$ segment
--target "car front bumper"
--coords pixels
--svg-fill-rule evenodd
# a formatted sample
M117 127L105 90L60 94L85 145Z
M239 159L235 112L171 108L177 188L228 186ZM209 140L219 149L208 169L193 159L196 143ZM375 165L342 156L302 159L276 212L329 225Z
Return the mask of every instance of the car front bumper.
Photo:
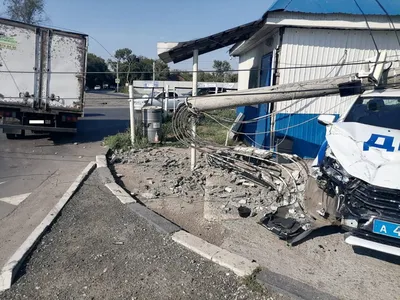
M347 232L349 233L346 233L344 238L346 243L350 245L355 246L361 247L369 249L388 254L398 256L400 256L400 247L392 246L394 245L389 245L385 243L374 241L370 239L361 237L353 233Z

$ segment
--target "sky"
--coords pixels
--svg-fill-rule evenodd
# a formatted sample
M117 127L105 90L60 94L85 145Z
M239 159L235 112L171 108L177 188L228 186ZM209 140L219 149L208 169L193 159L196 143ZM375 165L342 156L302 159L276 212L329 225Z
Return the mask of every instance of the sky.
M105 0L46 0L46 12L50 21L46 25L68 29L88 34L94 38L89 40L89 51L106 59L111 58L107 52L114 54L115 50L126 47L132 49L133 53L151 58L157 58L157 42L179 42L203 37L212 34L259 19L270 6L274 0L253 0L249 1L239 0L117 0L113 1ZM213 59L230 60L228 53L229 48L224 48L199 57L199 68L203 70L212 70ZM170 67L187 70L191 68L191 59L178 64L170 64ZM237 58L232 58L231 63L233 67L237 68ZM102 48L94 39L101 43L107 51ZM4 11L4 7L0 7L0 13Z

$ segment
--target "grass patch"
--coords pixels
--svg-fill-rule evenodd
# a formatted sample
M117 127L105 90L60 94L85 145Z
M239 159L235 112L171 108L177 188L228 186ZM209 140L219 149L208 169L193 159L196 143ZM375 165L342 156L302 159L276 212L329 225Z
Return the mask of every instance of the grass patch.
M197 134L202 138L208 141L215 143L219 145L225 145L226 140L227 136L228 130L232 125L236 117L236 111L233 109L225 109L221 110L212 111L207 114L211 116L206 116L200 123L197 128ZM228 146L231 146L235 144L235 141L228 140ZM216 120L212 119L215 118Z
M162 133L160 137L161 144L150 144L147 139L143 134L143 126L136 126L135 145L132 147L130 139L130 131L128 131L104 138L104 144L113 150L119 150L126 151L132 148L140 148L169 146L178 147L186 147L178 141L174 135L172 121L172 117L170 116L164 118L162 126ZM228 129L220 125L222 124L230 128L236 116L236 110L226 109L224 110L213 111L208 113L218 120L221 124L220 124L211 118L207 116L201 119L197 127L197 133L199 137L207 141L221 145L225 145ZM228 144L230 147L236 143L230 140L229 139Z
M258 293L262 294L266 293L266 291L262 285L258 282L256 278L257 274L261 272L261 268L259 266L252 274L243 278L243 284L244 284L251 290Z
M126 131L128 132L119 133L115 135L106 137L104 139L104 144L113 150L121 150L126 151L130 149L131 148L130 131Z
M126 151L135 148L141 149L150 147L167 146L177 146L181 145L176 139L173 133L172 124L172 118L168 117L169 118L165 119L162 125L162 133L160 138L161 144L151 144L143 133L143 126L135 126L135 145L132 146L130 132L129 128L126 132L116 134L116 135L106 137L104 140L104 144L113 150L119 150Z

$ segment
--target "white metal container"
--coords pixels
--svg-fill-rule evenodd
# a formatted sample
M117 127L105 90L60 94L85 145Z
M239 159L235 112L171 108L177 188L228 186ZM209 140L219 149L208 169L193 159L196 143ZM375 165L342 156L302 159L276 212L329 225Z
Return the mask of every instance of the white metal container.
M55 114L59 111L82 112L85 80L87 44L87 36L83 34L73 33L16 22L5 19L0 19L0 107L20 107L23 112L27 107L31 111Z

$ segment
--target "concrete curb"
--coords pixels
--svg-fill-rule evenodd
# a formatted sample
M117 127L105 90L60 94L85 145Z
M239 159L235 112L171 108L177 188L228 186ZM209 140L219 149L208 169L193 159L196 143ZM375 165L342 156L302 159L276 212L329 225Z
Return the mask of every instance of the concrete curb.
M52 224L54 220L59 214L63 208L72 197L84 181L96 167L96 162L90 162L89 164L76 179L57 203L38 226L34 230L6 263L1 270L0 279L0 292L10 288L13 280L15 277L24 260L33 249L35 245L42 236L48 227Z
M283 294L287 296L291 299L302 300L338 300L340 299L328 294L323 292L313 287L301 282L286 276L275 273L268 270L262 270L256 277L257 281L268 289L274 290L276 292Z
M108 167L106 155L98 155L97 154L96 159L97 168Z
M181 230L181 228L167 219L144 206L138 203L134 203L132 204L128 204L127 207L131 210L138 216L142 218L151 225L155 227L157 231L161 232L161 233L169 235L176 232Z
M238 255L237 255L219 247L209 243L185 231L180 231L173 234L172 237L173 240L178 243L201 256L210 260L213 262L231 270L237 275L241 277L248 276L252 275L260 266L258 264Z
M106 184L115 183L115 180L109 168L108 169L107 154L110 150L108 149L106 154L104 155L97 155L96 158L97 170L101 180L103 184Z
M105 184L105 185L114 195L115 196L124 204L136 203L137 201L128 194L125 190L120 187L117 183L114 182L112 183Z

